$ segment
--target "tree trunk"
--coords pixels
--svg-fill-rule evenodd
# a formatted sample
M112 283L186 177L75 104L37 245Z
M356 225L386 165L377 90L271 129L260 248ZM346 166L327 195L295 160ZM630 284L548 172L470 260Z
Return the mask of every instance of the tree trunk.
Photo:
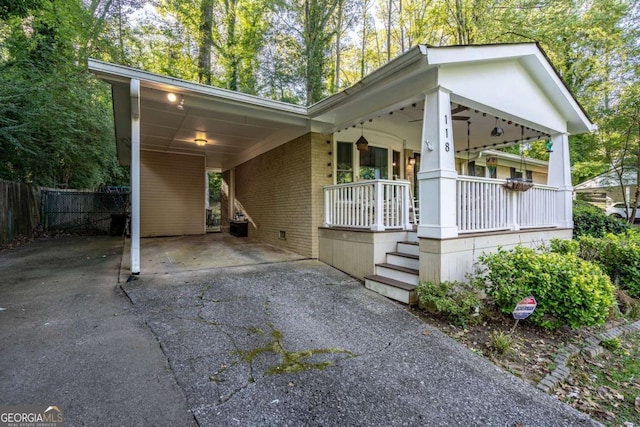
M213 0L202 0L201 5L201 20L199 28L199 36L198 71L198 79L200 83L211 85L212 81L211 64L211 53L213 46L212 32L213 30Z
M391 23L392 17L392 12L393 0L389 0L388 5L388 14L387 19L388 17L387 26L387 62L390 62L391 58L391 37L392 21Z
M231 90L237 91L239 87L239 72L240 60L238 56L236 29L237 18L236 11L237 0L225 0L226 23L227 37L226 46L227 48L225 53L228 58L228 66L226 72L227 76L226 80L227 88Z
M338 16L336 34L336 41L335 46L336 58L335 63L334 76L332 85L331 92L334 93L338 91L340 87L341 56L341 45L342 23L343 2L342 1L340 7L338 11Z

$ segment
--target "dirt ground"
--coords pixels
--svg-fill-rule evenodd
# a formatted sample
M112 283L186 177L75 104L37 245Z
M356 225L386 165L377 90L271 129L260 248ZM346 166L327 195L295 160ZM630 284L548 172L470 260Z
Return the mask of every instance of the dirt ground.
M407 310L464 345L472 351L486 358L496 365L535 386L556 368L554 358L561 350L571 344L579 348L584 347L586 338L625 323L622 319L607 322L603 327L574 330L566 326L555 331L546 331L522 321L514 327L515 321L508 316L498 314L478 324L463 327L453 325L435 314L428 313L416 307L408 307ZM640 378L636 374L638 362L626 367L627 375L633 377L617 382L611 380L612 375L600 373L599 376L609 381L599 381L598 376L588 372L591 368L595 367L606 373L619 369L625 364L624 357L628 358L639 351L640 335L635 334L621 338L621 350L610 351L606 348L601 356L591 357L581 353L570 360L571 376L565 381L561 381L551 393L559 399L590 415L607 426L634 427L640 426ZM497 351L492 340L492 334L500 334L511 339L507 350L503 353ZM634 396L623 396L630 393Z

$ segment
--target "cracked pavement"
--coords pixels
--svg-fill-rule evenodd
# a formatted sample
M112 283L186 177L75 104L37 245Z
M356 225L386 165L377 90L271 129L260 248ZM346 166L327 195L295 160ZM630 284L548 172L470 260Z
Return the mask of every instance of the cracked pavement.
M145 275L122 286L158 341L197 421L201 426L254 425L304 426L312 425L423 426L560 426L599 425L586 416L492 365L413 316L400 305L365 289L360 282L320 262L311 260L290 260L280 262Z
M122 240L108 237L72 237L45 239L0 253L0 404L49 404L62 406L66 425L266 426L577 426L598 425L593 420L487 362L410 314L404 307L366 289L360 282L322 263L249 240L210 236L142 240L143 274L136 280L121 285L128 295L119 292L118 277L126 258L122 258Z

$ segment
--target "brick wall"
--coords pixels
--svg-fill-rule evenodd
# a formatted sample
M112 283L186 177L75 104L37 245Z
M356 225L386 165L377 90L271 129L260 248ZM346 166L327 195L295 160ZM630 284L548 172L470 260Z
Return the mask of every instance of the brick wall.
M323 196L322 187L332 183L331 172L331 152L330 136L310 133L276 148L236 167L235 176L236 198L236 208L241 208L250 221L248 236L313 258L318 258L318 227L322 225L323 217ZM224 173L222 178L228 180L229 173ZM285 239L281 237L281 232L285 233Z

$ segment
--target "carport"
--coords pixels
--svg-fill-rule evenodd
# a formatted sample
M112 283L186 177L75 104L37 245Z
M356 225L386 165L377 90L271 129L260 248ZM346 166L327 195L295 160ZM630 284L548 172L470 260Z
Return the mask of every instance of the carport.
M171 78L135 69L90 59L88 68L100 78L111 84L118 160L120 164L131 167L131 248L130 267L133 274L140 274L140 237L205 234L206 229L205 206L205 171L229 171L226 206L229 217L233 216L235 201L235 182L233 167L290 140L309 132L309 121L306 116L306 108Z

